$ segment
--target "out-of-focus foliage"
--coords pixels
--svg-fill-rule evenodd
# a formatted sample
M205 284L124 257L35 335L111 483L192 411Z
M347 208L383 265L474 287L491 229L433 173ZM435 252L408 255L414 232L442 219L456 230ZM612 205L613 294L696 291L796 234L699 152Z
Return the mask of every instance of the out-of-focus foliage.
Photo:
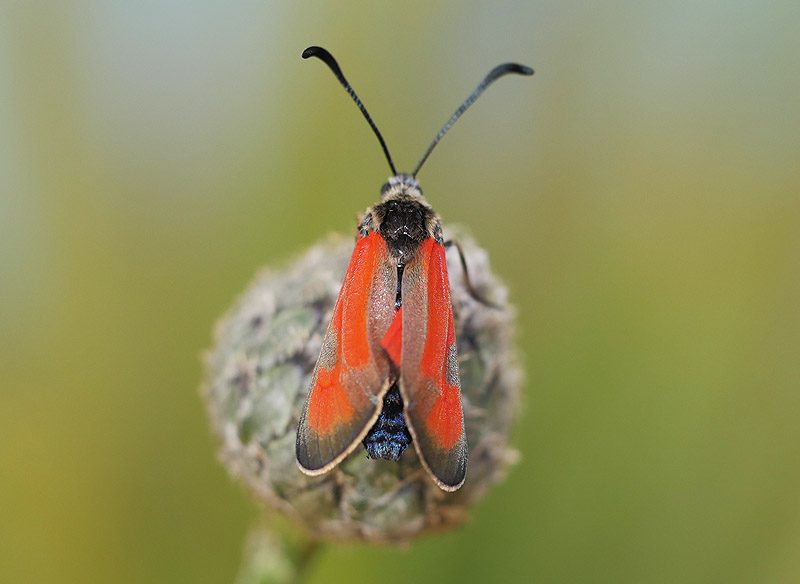
M800 8L796 2L607 2L334 4L322 7L285 2L209 6L192 3L3 3L0 12L0 582L225 582L234 578L254 509L213 458L214 445L199 396L200 350L209 345L212 324L264 263L277 263L333 230L353 233L356 213L375 200L388 171L368 127L322 63L300 61L301 49L316 43L331 49L381 127L400 169L410 169L438 128L484 73L501 61L517 60L537 68L536 77L502 80L475 105L440 145L418 178L443 220L471 226L518 304L529 378L516 444L523 458L505 483L492 491L463 530L416 543L407 551L357 546L328 550L309 574L317 582L521 581L564 582L792 582L800 579L800 142Z

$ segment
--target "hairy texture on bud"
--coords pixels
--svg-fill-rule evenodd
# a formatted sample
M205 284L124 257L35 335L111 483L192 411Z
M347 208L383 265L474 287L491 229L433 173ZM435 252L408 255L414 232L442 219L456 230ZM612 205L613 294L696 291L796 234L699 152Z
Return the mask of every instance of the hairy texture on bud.
M462 396L469 453L467 476L464 486L454 494L441 491L425 473L413 448L409 448L398 462L368 459L360 446L336 468L321 477L309 477L299 472L294 455L297 425L323 339L353 247L352 239L333 238L312 248L282 270L263 271L217 326L215 347L207 354L207 375L203 391L214 430L221 439L220 458L231 473L245 483L260 501L296 520L315 537L394 542L406 541L422 533L452 527L463 521L470 506L483 495L488 487L500 480L517 455L508 445L508 430L517 409L522 378L513 344L514 309L507 304L506 288L491 274L486 253L468 238L456 235L463 249L472 284L480 296L500 306L494 309L476 300L467 289L457 250L451 247L447 254L460 363Z

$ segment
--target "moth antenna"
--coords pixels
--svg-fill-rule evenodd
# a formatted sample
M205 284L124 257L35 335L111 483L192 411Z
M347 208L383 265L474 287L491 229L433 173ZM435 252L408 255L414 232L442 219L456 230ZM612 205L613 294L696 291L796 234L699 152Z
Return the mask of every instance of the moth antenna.
M334 57L324 48L317 46L312 46L305 49L302 54L302 58L316 57L323 61L332 71L340 83L348 94L352 98L372 129L379 141L389 165L394 176L398 174L386 144L379 130L369 114L366 108L349 83L346 79Z
M529 67L515 63L505 63L494 68L489 73L478 85L444 125L434 139L423 155L411 176L415 178L421 168L431 153L433 149L458 119L494 81L507 74L511 73L529 76L534 74L534 70Z

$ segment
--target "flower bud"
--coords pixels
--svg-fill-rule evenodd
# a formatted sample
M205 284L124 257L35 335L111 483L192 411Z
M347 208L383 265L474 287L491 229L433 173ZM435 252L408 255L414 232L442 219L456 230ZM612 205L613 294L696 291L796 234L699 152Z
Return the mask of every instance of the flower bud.
M407 541L421 533L453 527L464 519L470 506L482 496L488 487L500 480L517 455L508 445L508 430L517 410L522 377L513 343L514 309L507 304L506 289L489 270L488 255L468 238L458 234L473 291L468 289L457 249L449 248L447 256L459 356L463 408L469 453L466 482L459 491L444 493L426 474L413 447L407 450L398 462L369 459L360 445L338 466L323 476L309 477L300 472L294 455L298 420L308 392L311 377L353 247L351 239L334 238L315 246L281 270L264 270L217 326L215 345L207 355L207 373L203 391L214 430L221 440L220 459L232 474L245 483L260 501L297 521L317 538L355 539L392 542Z

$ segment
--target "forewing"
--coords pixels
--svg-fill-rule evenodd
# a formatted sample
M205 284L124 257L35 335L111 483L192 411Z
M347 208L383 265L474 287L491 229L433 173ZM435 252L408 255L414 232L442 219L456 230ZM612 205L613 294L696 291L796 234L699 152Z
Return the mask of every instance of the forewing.
M441 488L452 491L458 489L463 483L466 475L467 449L461 400L456 341L444 245L431 238L423 241L413 259L405 266L402 283L402 346L400 376L400 388L405 404L406 418L418 453L423 463Z
M358 239L343 282L312 378L310 389L299 424L296 445L297 460L301 469L308 474L321 474L331 469L356 447L379 415L381 400L389 385L389 363L380 345L380 340L389 327L393 316L397 282L397 270L390 258L385 241L378 233L372 233Z

